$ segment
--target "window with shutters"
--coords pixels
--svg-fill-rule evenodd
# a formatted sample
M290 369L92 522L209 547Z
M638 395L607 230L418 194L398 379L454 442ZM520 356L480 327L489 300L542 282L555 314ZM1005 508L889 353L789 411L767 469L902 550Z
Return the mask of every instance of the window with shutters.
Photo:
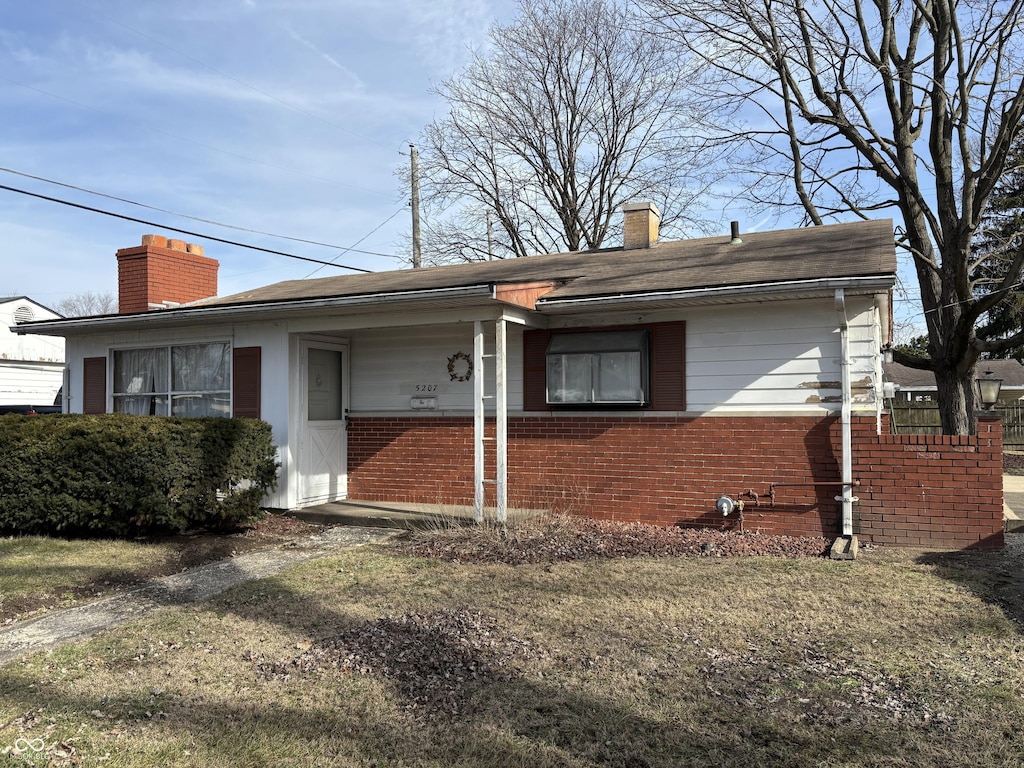
M592 331L591 332L553 333L546 351L546 401L553 405L624 405L643 406L649 404L649 336L646 330Z
M231 345L226 342L218 342L117 350L113 351L113 410L120 413L198 417L214 416L227 417L231 415Z
M650 408L656 410L685 411L685 321L674 321L623 327L573 329L533 329L524 331L523 350L524 410L531 411L567 408Z

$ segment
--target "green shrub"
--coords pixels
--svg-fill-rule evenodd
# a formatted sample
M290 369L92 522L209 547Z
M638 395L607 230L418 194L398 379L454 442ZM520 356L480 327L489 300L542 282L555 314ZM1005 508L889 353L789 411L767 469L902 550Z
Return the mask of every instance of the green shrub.
M230 528L258 513L260 500L276 485L277 462L269 425L259 420L210 418L190 419L111 414L94 416L71 414L48 416L1 416L0 428L0 534L123 535L152 532L177 532L198 528Z

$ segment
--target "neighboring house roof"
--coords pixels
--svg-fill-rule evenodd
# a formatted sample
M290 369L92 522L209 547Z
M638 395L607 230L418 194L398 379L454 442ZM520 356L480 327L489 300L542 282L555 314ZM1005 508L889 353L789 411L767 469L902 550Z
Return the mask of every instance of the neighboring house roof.
M836 287L848 286L865 292L889 290L895 280L896 264L892 220L881 220L742 234L742 242L734 245L729 236L658 242L648 248L614 248L415 269L287 281L228 296L205 299L184 306L141 313L82 318L43 324L34 332L55 332L98 325L129 327L134 324L179 323L198 316L260 314L275 306L285 309L374 306L386 301L430 302L432 306L459 306L499 300L547 313L578 311L581 305L627 307L634 302L650 307L663 303L757 300L831 295Z
M0 305L17 302L26 303L26 302L55 315L60 315L60 313L50 308L45 306L25 295L15 295L17 296L0 297Z
M935 391L936 387L934 375L931 371L912 368L898 363L883 363L884 380L897 384L901 390ZM1005 360L978 360L976 374L980 377L991 371L994 376L1003 380L1002 389L1024 389L1024 365L1013 359Z

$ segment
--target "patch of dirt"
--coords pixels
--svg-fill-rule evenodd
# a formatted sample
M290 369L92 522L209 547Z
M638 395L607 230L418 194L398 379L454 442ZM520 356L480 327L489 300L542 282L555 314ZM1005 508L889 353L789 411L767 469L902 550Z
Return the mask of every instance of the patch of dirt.
M721 698L733 705L760 710L770 709L783 705L796 706L798 719L830 727L849 725L865 726L873 719L886 719L912 726L944 726L952 721L953 714L934 709L898 677L836 654L834 649L819 641L808 647L795 647L786 641L785 647L749 648L747 653L731 653L712 648L703 649L708 661L701 668L703 684L709 695Z
M171 574L186 569L250 551L276 546L312 535L322 530L323 526L307 523L294 517L278 514L268 514L263 518L232 531L220 532L199 531L185 534L139 540L145 543L156 543L168 546L172 553L165 563L158 567L161 572L148 574L147 579Z
M400 551L410 555L463 563L502 563L512 565L584 560L597 558L658 557L730 557L745 556L820 557L827 553L831 542L821 537L796 537L704 529L665 528L635 523L625 523L565 517L552 517L515 527L481 529L469 527L448 529L418 534L397 545Z
M511 679L522 672L522 661L546 657L546 651L502 628L496 619L480 612L457 609L444 609L427 614L411 613L396 617L386 616L309 645L308 649L292 659L271 661L260 655L249 654L246 658L265 679L288 681L294 675L316 674L328 668L359 675L380 674L392 682L406 699L406 713L415 718L456 717L464 710L471 689L480 684Z

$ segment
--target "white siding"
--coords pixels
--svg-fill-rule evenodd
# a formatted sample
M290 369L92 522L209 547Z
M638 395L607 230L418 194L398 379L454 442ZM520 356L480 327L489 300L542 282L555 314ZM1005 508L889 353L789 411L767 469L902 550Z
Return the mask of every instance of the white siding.
M0 365L0 405L18 405L49 406L54 404L63 380L63 363L24 363L3 361Z
M774 410L813 410L838 408L841 395L840 336L833 301L784 302L734 307L727 310L709 308L687 313L687 410L702 412L732 412ZM871 297L856 297L847 301L850 326L851 373L855 399L861 407L874 408L875 369L877 356L874 352L875 314Z
M351 343L351 388L353 412L410 411L410 400L415 397L435 397L438 411L473 411L473 379L462 382L452 380L448 370L449 358L460 352L473 356L473 324L467 324L351 332L349 336ZM522 328L510 323L508 329L508 401L510 410L522 410ZM485 365L486 392L494 394L494 360L474 361L474 375ZM484 331L490 333L487 353L493 352L493 323L487 323Z
M687 413L816 412L839 409L841 400L840 340L838 316L832 299L815 300L774 302L695 308L675 313L658 312L641 317L625 314L559 319L558 327L577 327L686 320L686 358ZM851 378L854 383L854 407L874 410L877 357L877 319L872 296L847 298L847 311L850 327Z

